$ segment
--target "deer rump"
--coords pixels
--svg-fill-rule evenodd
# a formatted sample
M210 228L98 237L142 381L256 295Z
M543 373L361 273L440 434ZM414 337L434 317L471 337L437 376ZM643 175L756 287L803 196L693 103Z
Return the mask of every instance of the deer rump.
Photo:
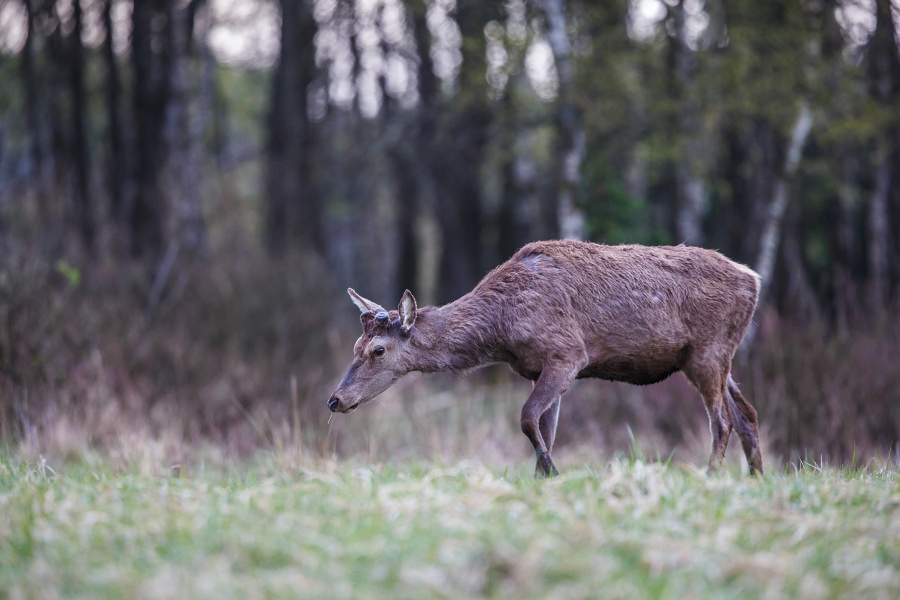
M561 397L576 378L597 378L643 385L658 382L681 369L702 395L708 413L713 441L709 472L719 468L732 429L738 432L752 474L762 471L756 412L741 394L730 373L732 358L751 321L761 285L756 273L714 251L691 247L608 246L572 241L546 241L527 245L491 272L469 293L446 306L417 308L414 296L406 290L397 311L389 311L351 290L347 290L362 314L363 334L354 346L354 362L327 404L334 412L349 412L380 393L405 373L466 370L501 361L535 384L522 410L520 427L535 447L538 475L558 474L550 456L554 441Z

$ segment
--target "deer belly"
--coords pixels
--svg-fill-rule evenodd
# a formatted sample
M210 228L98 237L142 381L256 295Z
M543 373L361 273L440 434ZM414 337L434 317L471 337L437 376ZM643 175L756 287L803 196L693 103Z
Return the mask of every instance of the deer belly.
M578 373L577 378L598 378L613 381L619 381L639 385L646 385L662 381L683 367L690 347L686 345L678 349L666 350L657 349L643 355L606 357L593 361Z

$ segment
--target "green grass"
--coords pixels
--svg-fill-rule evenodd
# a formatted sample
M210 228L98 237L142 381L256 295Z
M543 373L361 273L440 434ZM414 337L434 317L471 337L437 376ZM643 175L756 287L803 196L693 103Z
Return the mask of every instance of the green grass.
M102 461L74 463L56 468L6 455L0 456L0 597L219 598L304 597L335 598L457 598L480 597L549 598L900 598L900 472L892 466L867 471L806 468L756 480L731 474L708 478L691 468L620 459L598 468L569 469L556 480L535 481L529 473L497 473L473 462L450 466L410 463L371 467L339 463L292 464L277 455L234 468L194 466L154 475L138 467L117 470Z

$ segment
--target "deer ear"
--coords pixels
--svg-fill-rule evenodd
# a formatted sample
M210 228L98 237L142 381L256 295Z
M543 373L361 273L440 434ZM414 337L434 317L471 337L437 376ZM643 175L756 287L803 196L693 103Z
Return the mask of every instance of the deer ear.
M385 309L376 303L364 298L351 288L348 288L348 292L353 302L359 309L363 313L369 312L376 313L380 311L384 311Z
M401 333L408 335L410 332L416 319L417 311L417 303L412 293L407 288L402 297L398 309L401 322Z

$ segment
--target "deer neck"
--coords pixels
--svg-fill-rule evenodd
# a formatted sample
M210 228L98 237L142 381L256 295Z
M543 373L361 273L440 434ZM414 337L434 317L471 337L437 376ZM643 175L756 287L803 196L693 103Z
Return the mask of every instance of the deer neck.
M503 361L499 346L499 338L497 328L483 319L481 311L476 311L465 301L468 297L464 297L448 305L437 307L423 307L418 313L411 341L417 356L413 370L429 373L441 371L463 371L489 364Z

